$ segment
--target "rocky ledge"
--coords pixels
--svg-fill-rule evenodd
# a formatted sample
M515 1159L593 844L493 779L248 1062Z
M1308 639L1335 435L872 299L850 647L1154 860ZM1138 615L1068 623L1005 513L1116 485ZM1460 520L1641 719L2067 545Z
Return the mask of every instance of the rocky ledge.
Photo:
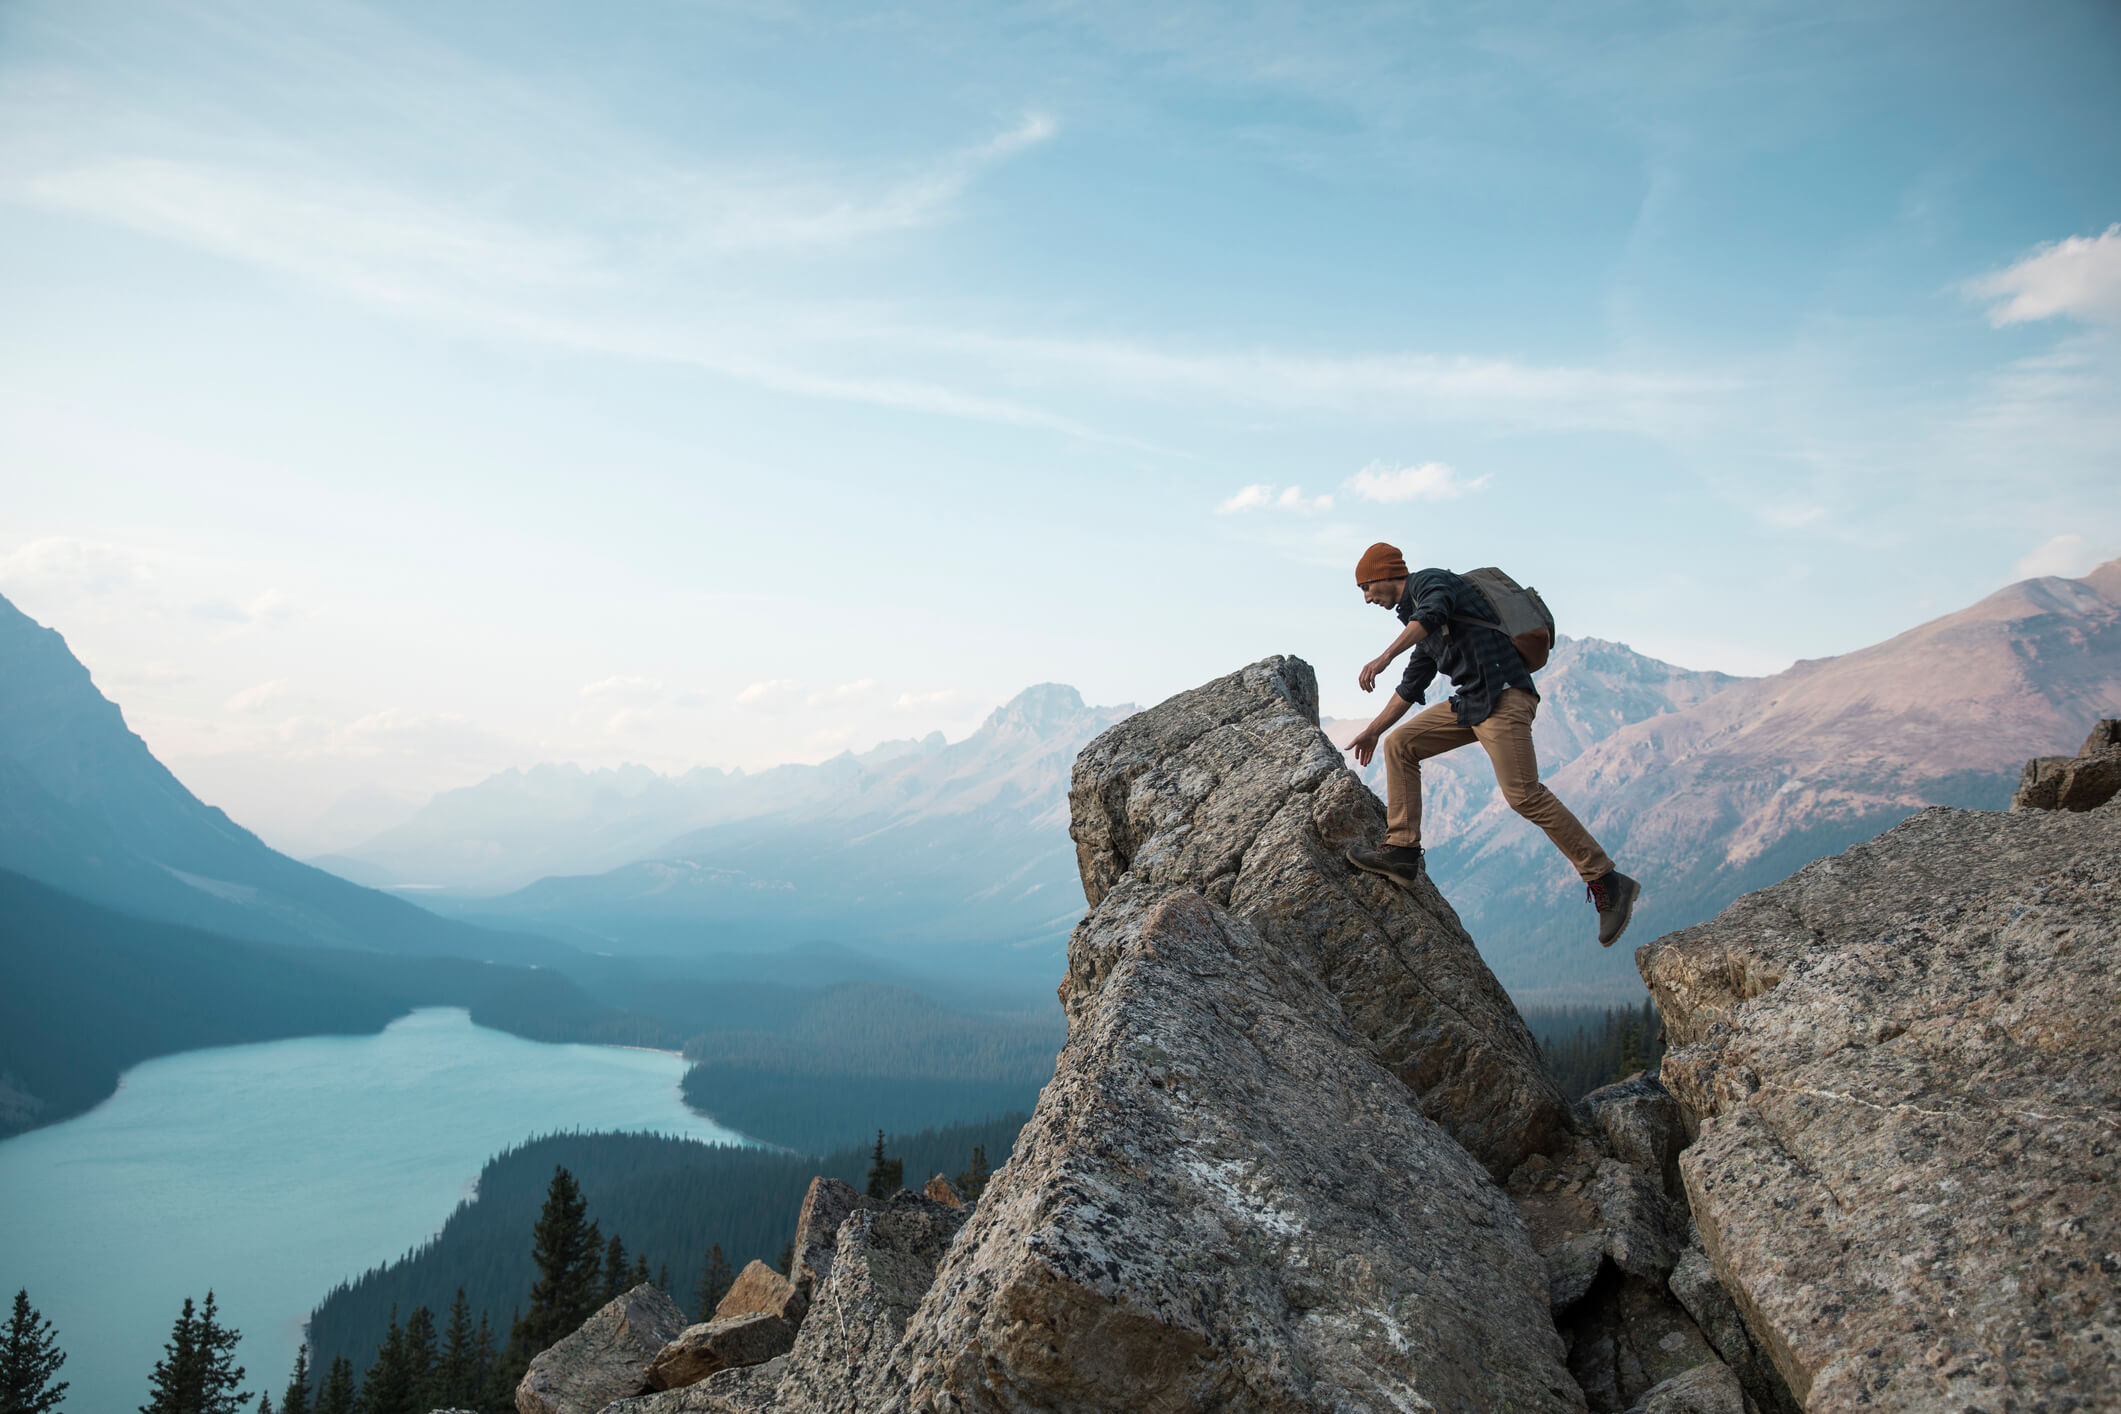
M1443 898L1428 883L1406 892L1346 865L1345 847L1382 836L1383 810L1318 729L1314 676L1300 660L1273 657L1124 721L1081 753L1070 797L1088 911L1068 947L1066 1047L1011 1156L974 1204L943 1185L878 1202L820 1178L802 1205L789 1275L753 1264L711 1321L678 1331L644 1288L548 1353L517 1399L524 1414L595 1414L552 1391L633 1388L603 1413L1031 1414L1035 1411L1595 1411L1599 1414L1784 1414L1797 1408L2084 1409L2116 1407L2116 1012L2121 802L2078 813L1935 811L1637 952L1674 1041L1661 1077L1638 1075L1569 1106L1546 1080L1529 1034Z
M1637 951L1671 1041L1662 1076L1698 1135L1678 1163L1709 1262L1807 1410L2059 1410L2121 1407L2121 995L2121 802L2085 812L1926 810L1890 832L1735 903L1713 922L1670 935Z

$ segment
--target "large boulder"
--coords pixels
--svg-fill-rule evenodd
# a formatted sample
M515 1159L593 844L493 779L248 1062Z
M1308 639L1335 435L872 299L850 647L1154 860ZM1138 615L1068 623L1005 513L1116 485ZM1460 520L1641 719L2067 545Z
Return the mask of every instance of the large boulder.
M1421 1109L1477 1157L1499 1181L1532 1153L1552 1148L1570 1129L1569 1106L1543 1072L1532 1037L1449 906L1426 878L1411 892L1345 863L1348 845L1382 840L1384 809L1318 727L1316 677L1302 660L1275 656L1137 714L1101 734L1077 757L1071 787L1071 831L1087 898L1095 909L1147 910L1173 891L1191 891L1224 908L1323 983L1336 1000L1355 1042L1409 1087ZM1071 944L1062 999L1077 1019L1116 963L1128 930L1086 926Z
M759 1314L771 1315L783 1319L792 1326L799 1324L807 1304L807 1298L788 1277L776 1271L761 1260L753 1259L742 1270L717 1305L709 1319L719 1321Z
M647 1372L664 1347L685 1328L685 1318L673 1300L650 1284L643 1283L609 1302L592 1315L577 1330L534 1358L514 1394L518 1414L593 1414L612 1401L642 1392L647 1386Z
M937 1265L964 1222L965 1212L904 1189L880 1204L871 1200L845 1217L832 1245L834 1257L812 1291L812 1307L775 1393L776 1407L812 1414L872 1414L891 1405L903 1387L902 1375L892 1359L908 1321L934 1282Z
M690 1325L662 1349L647 1371L646 1384L651 1390L669 1390L693 1385L722 1370L762 1364L789 1351L795 1340L795 1327L778 1315L761 1311Z
M2027 762L2010 806L2014 810L2038 809L2084 811L2098 807L2121 792L2121 718L2098 721L2075 757L2036 757Z
M947 1256L894 1358L912 1409L949 1411L1295 1409L1582 1410L1548 1311L1548 1277L1515 1210L1475 1160L1415 1105L1403 1084L1373 1058L1339 997L1313 969L1314 950L1275 941L1192 888L1154 890L1117 882L1071 942L1070 1035L1035 1112ZM1253 722L1280 736L1296 736L1294 715L1282 726ZM1272 757L1274 736L1253 755Z
M616 1401L604 1406L599 1414L768 1414L776 1408L775 1395L778 1384L790 1361L784 1354L762 1364L722 1370L693 1385Z
M1668 935L1636 953L1668 1029L1662 1079L1699 1135L1679 1164L1707 1261L1798 1400L1810 1411L2116 1407L2121 1401L2121 1202L2121 1045L2121 803L2083 813L1926 810L1884 835L1735 903L1712 922Z

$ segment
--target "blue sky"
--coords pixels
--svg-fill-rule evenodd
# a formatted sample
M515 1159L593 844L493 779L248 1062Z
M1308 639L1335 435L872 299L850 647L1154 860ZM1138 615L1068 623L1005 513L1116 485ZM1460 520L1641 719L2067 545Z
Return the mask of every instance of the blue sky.
M1873 642L2029 573L2078 573L2121 548L2121 12L2108 4L1277 6L428 5L11 0L0 23L0 592L62 631L149 742L201 793L292 849L340 846L429 792L534 760L762 766L939 728L955 736L1030 682L1066 680L1097 701L1151 701L1275 650L1318 665L1329 713L1373 711L1352 680L1391 626L1353 590L1352 559L1375 538L1430 564L1501 564L1543 589L1569 632L1613 638L1686 665L1761 672Z

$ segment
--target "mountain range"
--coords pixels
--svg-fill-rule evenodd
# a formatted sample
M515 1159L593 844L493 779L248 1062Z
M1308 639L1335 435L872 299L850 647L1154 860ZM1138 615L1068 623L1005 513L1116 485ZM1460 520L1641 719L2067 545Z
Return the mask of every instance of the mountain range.
M906 739L820 763L746 773L703 768L678 776L544 764L438 797L407 822L330 861L331 873L284 858L185 789L127 728L58 636L0 603L0 865L120 911L251 940L550 963L616 1006L644 1006L674 971L705 987L725 972L791 983L887 978L897 958L909 972L1043 991L1083 905L1065 814L1069 770L1081 746L1134 709L1088 706L1071 687L1043 683L1002 706L965 740ZM1594 637L1563 641L1538 680L1543 699L1535 732L1545 777L1646 889L1630 942L1708 917L1735 896L1934 804L2001 806L2024 758L2071 749L2092 720L2121 706L2121 560L2079 579L2029 579L1878 645L1755 679L1688 670ZM1623 951L1590 946L1590 912L1560 857L1498 801L1484 758L1469 748L1425 767L1425 830L1431 869L1507 987L1529 1005L1634 997L1640 989ZM808 943L822 968L739 962ZM1328 731L1344 742L1359 724L1328 720ZM817 952L823 940L864 951Z
M1069 686L1042 683L996 709L974 733L952 744L936 734L809 766L784 766L752 775L701 769L671 779L634 767L594 773L563 765L508 772L438 798L402 826L325 863L351 876L394 885L412 868L465 895L421 893L428 906L504 928L541 930L586 948L619 953L672 953L833 937L872 947L915 950L932 964L1049 982L1063 939L1082 914L1082 897L1067 829L1066 794L1073 759L1083 745L1134 708L1090 706ZM557 862L567 869L495 897L467 896L480 881L506 880ZM657 833L664 835L652 850L633 843Z
M1626 947L1599 954L1579 885L1557 852L1491 795L1473 796L1428 832L1432 871L1512 993L1532 1004L1599 993L1632 995L1637 985L1629 951L1634 943L1710 918L1736 897L1883 831L1925 805L2003 809L2026 758L2072 750L2096 719L2121 711L2121 559L2076 580L2046 577L2021 582L1876 645L1832 658L1802 661L1771 677L1727 682L1698 701L1610 727L1579 750L1543 759L1549 784L1645 889ZM1564 679L1541 674L1542 714L1573 715ZM1486 765L1462 752L1461 772Z

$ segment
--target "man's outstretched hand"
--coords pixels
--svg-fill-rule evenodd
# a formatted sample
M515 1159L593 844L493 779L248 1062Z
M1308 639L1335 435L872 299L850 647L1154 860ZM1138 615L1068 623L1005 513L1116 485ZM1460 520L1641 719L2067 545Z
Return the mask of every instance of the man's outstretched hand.
M1353 739L1346 750L1357 759L1359 765L1366 767L1371 763L1379 740L1379 734L1373 729L1366 730Z
M1391 659L1380 657L1364 665L1359 674L1358 680L1361 690L1367 693L1373 691L1378 677L1384 669L1390 665Z

